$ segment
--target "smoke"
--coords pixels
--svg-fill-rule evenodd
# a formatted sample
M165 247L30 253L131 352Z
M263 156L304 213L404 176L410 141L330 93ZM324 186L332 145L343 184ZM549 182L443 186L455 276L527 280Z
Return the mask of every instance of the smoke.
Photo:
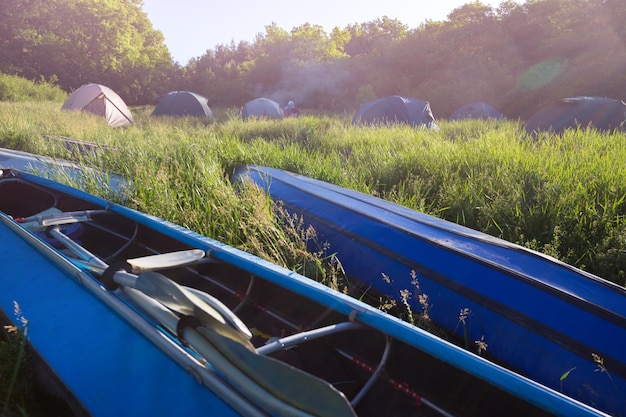
M274 86L270 88L260 88L256 95L269 98L284 106L292 99L298 107L329 107L337 99L346 96L351 75L348 71L342 70L325 65L312 64L300 67L287 66L283 68L281 80Z

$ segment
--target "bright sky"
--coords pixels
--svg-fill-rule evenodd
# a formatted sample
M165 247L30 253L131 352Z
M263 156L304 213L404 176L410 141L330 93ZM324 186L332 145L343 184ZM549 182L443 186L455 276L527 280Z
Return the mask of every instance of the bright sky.
M335 26L344 29L347 25L369 22L385 16L398 20L412 29L417 27L426 20L439 21L445 20L451 11L474 0L310 0L298 1L280 0L143 0L144 4L143 9L147 14L154 28L162 32L173 59L182 65L186 65L190 59L204 55L208 49L213 49L220 44L230 45L232 40L237 44L241 41L253 42L257 34L265 34L265 27L275 23L281 28L288 31L305 23L321 25L329 34ZM504 0L480 1L495 8Z

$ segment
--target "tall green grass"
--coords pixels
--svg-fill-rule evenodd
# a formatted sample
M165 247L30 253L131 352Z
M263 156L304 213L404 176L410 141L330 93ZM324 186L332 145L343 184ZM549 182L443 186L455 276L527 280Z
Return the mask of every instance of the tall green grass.
M25 415L27 410L33 410L29 405L33 399L33 370L30 362L26 360L27 321L22 315L18 304L15 303L13 312L20 326L6 325L0 328L0 407L2 416ZM4 319L4 315L0 312L0 316Z
M64 158L119 173L132 181L130 195L124 203L142 211L162 217L218 240L254 251L251 243L272 221L260 217L258 201L248 195L237 193L228 178L240 164L260 164L289 170L384 198L540 251L622 285L626 282L626 231L624 222L626 187L626 137L624 133L607 134L588 129L571 130L560 136L549 134L528 137L517 121L484 121L440 122L440 131L428 131L404 126L382 127L353 127L348 118L314 117L280 120L242 121L229 109L217 122L209 123L191 119L151 118L147 109L136 110L137 125L120 129L109 128L99 117L90 114L61 111L57 103L0 103L0 146ZM106 146L95 153L79 154L64 147L58 136L94 142ZM263 214L271 217L272 209L266 203ZM89 192L103 193L94 182Z

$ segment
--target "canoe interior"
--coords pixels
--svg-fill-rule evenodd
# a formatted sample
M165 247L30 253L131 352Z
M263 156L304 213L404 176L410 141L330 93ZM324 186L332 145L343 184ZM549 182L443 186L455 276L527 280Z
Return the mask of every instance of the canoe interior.
M455 416L529 416L542 416L551 414L508 393L491 384L443 362L414 347L394 339L383 371L354 409L359 416L421 416L440 415L416 399L417 394ZM160 272L180 284L201 290L219 299L238 315L253 333L252 343L259 348L272 338L287 336L333 324L348 322L348 317L310 299L292 292L236 266L215 259L191 266L179 267ZM388 337L377 329L367 328L340 332L302 343L288 349L272 354L274 357L327 381L343 392L348 399L353 399L373 375L365 366L376 367L380 362ZM67 234L87 249L110 265L133 258L194 248L160 231L112 212L94 215L93 220L66 227ZM103 209L104 207L70 194L31 183L19 177L0 180L0 210L14 218L32 216L53 208L64 212ZM59 246L42 232L37 233L52 246Z

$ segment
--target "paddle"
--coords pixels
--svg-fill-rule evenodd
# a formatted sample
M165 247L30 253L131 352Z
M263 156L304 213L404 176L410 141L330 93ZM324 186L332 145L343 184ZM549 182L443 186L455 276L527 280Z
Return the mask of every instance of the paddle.
M255 349L249 341L252 335L249 329L242 323L240 319L218 300L214 298L211 305L200 298L187 289L161 274L151 271L147 271L138 275L133 288L138 290L176 312L183 315L197 318L202 325L210 328L222 335L238 342L250 349Z
M219 353L223 357L256 384L280 400L310 415L321 417L356 417L355 412L343 393L327 382L319 378L270 357L257 354L256 351L247 350L241 345L206 328L201 327L197 330ZM226 364L216 364L219 370L220 365Z
M145 271L153 271L188 265L195 263L205 257L205 251L198 249L193 249L189 250L186 250L147 256L138 258L130 259L126 261L132 268L132 270L128 272L139 273Z
M154 255L130 259L110 267L103 261L66 235L56 225L48 229L48 233L69 249L82 260L80 264L101 275L103 281L110 288L110 280L119 285L124 285L134 288L155 299L172 310L180 314L197 318L200 324L212 328L218 333L237 341L249 348L254 349L250 341L252 334L242 321L220 301L205 293L201 299L192 290L180 285L163 275L153 271L157 269L163 269L177 267L191 264L204 258L205 252L199 249L194 249ZM137 276L130 272L141 272Z
M81 222L92 221L92 214L98 214L109 213L105 210L86 210L71 212L62 212L57 209L52 208L37 215L23 218L22 216L14 219L17 223L21 223L25 227L30 230L39 231L45 230L47 227L57 225L63 225Z
M231 382L245 394L256 395L259 404L265 404L271 410L279 410L278 415L336 417L354 417L355 413L343 394L324 381L274 359L258 354L249 340L252 335L242 322L222 303L207 294L197 295L194 291L178 284L162 274L145 269L178 266L197 261L205 256L203 251L195 250L130 259L125 262L131 271L135 268L143 271L136 275L128 272L118 264L110 267L103 261L65 235L55 226L51 235L81 258L73 261L101 275L110 274L115 282L125 287L129 287L128 292L136 291L151 302L143 305L149 315L170 315L178 333L193 340L192 348L205 358ZM189 316L196 318L198 322L193 326L180 326L182 321Z
M124 271L136 274L141 272L167 269L189 265L202 260L205 256L205 252L199 249L192 249L180 251L129 259L110 267L115 270L114 273ZM110 266L104 263L90 262L86 259L89 252L75 243L65 235L57 235L57 240L62 240L69 239L67 243L66 247L72 246L74 253L82 259L81 265L95 273L102 275ZM124 282L119 284L127 285Z
M270 357L264 356L206 327L185 327L181 330L185 338L199 355L210 363L212 368L230 385L234 387L252 402L269 414L275 416L310 417L355 417L354 411L343 394L325 381ZM180 317L165 306L137 290L123 287L123 294L172 332L180 326Z
M46 233L71 250L74 254L87 263L95 265L98 269L107 268L108 266L106 263L66 235L61 231L59 225L48 227Z

